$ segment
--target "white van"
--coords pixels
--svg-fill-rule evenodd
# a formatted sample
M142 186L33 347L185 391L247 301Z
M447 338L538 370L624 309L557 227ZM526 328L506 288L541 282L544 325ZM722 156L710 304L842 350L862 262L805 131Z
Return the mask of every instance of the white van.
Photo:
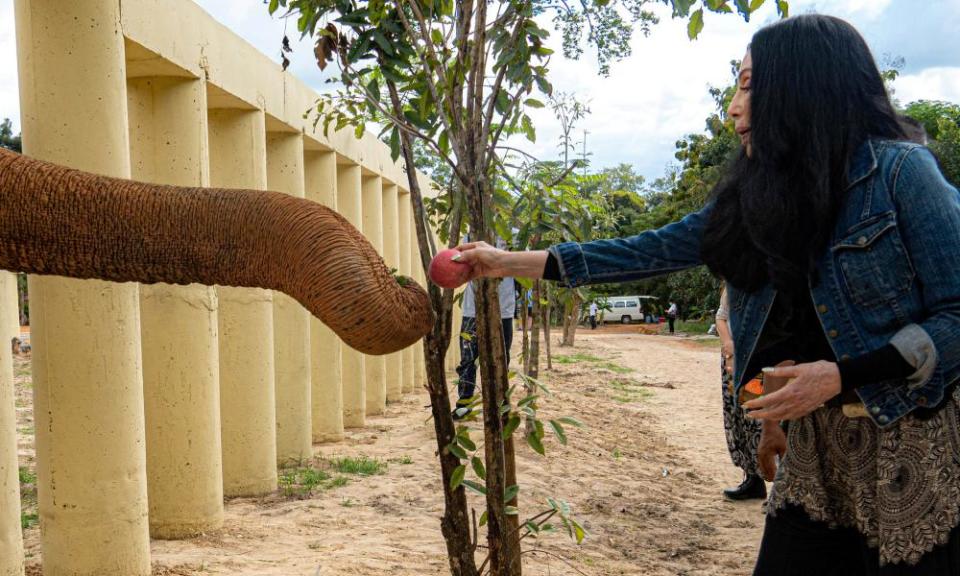
M607 297L606 302L609 309L604 309L602 314L604 322L619 322L624 324L628 324L635 321L643 322L646 316L653 313L654 305L654 301L658 299L653 296L615 296L617 297Z

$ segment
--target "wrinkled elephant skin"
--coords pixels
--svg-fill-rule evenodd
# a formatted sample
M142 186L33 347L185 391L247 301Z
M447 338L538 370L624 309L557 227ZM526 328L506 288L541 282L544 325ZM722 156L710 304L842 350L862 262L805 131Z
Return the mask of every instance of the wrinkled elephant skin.
M427 293L410 278L395 278L363 235L335 211L316 203L276 192L162 186L100 176L69 169L0 149L0 268L12 271L124 282L216 285L273 289L288 294L335 331L348 346L367 354L388 354L413 344L431 329L434 318Z

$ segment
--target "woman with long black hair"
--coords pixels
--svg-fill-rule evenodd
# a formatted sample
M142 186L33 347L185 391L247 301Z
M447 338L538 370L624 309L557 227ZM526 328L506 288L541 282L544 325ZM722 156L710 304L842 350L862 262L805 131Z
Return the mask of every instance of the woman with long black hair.
M554 245L547 251L509 253L478 243L463 245L460 260L473 265L473 276L527 276L560 280L569 286L635 280L704 264L727 282L735 353L735 382L750 417L764 420L759 453L761 469L772 475L775 455L783 454L769 499L766 524L755 575L960 574L960 394L955 387L960 375L960 196L944 179L931 153L909 140L889 99L872 55L862 37L847 22L827 16L803 14L758 30L741 65L736 96L728 109L744 146L705 207L676 223L629 238ZM759 372L772 381L791 379L777 391L753 389Z

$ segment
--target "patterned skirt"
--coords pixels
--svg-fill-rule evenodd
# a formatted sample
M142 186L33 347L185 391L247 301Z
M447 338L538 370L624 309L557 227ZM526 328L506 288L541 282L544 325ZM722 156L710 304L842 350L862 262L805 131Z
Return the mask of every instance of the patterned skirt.
M880 430L869 418L846 418L840 408L824 407L799 420L790 423L787 432L787 452L779 468L769 499L768 509L772 515L788 504L800 505L811 518L834 526L853 527L865 537L869 546L879 548L880 566L899 563L916 564L924 554L949 541L951 531L960 521L960 390L959 386L945 405L930 418L921 419L908 415L889 428Z
M744 410L739 406L734 390L732 375L728 374L726 370L726 360L721 356L722 392L724 426L728 450L734 465L742 469L745 474L759 474L757 463L757 448L759 443L761 428L760 422L746 418Z

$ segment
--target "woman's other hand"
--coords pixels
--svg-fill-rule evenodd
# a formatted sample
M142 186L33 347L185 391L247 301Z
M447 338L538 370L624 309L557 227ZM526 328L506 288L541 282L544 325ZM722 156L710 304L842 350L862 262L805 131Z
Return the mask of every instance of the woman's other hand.
M724 363L725 371L731 375L734 373L734 348L732 340L723 340L721 346L721 353L725 362Z
M764 368L764 377L785 377L791 380L780 389L745 403L743 407L748 410L747 417L755 419L786 420L797 420L813 411L841 392L841 380L838 366L835 362L820 361L775 368Z
M776 420L764 420L762 423L761 434L757 450L758 467L762 477L767 481L773 481L778 467L777 457L781 458L785 455L787 447L786 435Z

